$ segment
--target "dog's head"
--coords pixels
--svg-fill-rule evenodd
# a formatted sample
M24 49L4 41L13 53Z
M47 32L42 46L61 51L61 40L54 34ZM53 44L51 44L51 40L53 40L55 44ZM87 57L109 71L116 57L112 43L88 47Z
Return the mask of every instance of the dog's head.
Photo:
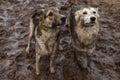
M75 20L77 24L81 24L83 27L83 25L86 26L92 26L96 25L97 21L99 17L98 10L98 8L88 7L89 8L84 8L80 10L77 10L75 13Z
M59 13L59 9L55 7L49 7L51 8L46 8L44 12L44 16L43 25L45 25L45 26L50 28L58 26L63 25L66 23L66 19L67 17Z
M59 13L59 9L56 7L48 7L50 8L42 9L41 9L34 11L34 13L32 17L34 25L36 26L40 24L41 22L43 26L44 25L46 27L51 28L57 26L64 25L66 22L67 17Z

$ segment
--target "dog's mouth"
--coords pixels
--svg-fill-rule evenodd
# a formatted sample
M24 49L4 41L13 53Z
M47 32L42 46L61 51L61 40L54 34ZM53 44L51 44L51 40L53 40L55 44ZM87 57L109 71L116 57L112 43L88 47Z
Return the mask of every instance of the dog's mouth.
M62 22L60 25L62 26L66 24L66 22Z
M92 20L90 23L86 23L83 25L88 26L92 26L96 25L96 22L92 22Z
M55 26L63 26L67 23L65 22L60 22L62 23L57 23L53 25Z
M61 23L54 23L53 22L52 27L61 26L65 24Z

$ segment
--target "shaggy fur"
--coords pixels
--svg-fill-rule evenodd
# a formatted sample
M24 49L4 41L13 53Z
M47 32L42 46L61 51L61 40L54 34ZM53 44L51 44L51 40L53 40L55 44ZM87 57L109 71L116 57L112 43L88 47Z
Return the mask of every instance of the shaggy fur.
M70 24L71 22L71 30L72 42L72 46L78 51L86 52L88 53L92 53L94 49L97 36L98 36L99 28L98 19L99 17L98 10L97 8L82 6L81 7L77 6L75 8L74 6L72 10L71 11L71 17L70 22L71 20Z
M50 72L53 73L55 72L54 67L54 59L56 51L57 45L57 38L60 31L60 26L65 24L66 20L66 17L65 16L60 14L59 11L59 9L55 7L49 7L51 8L42 9L38 10L34 13L30 22L30 31L28 45L26 49L26 50L29 54L30 39L31 40L32 35L34 35L35 36L36 48L35 47L36 51L36 73L37 75L40 74L39 67L40 69L39 64L40 58L43 56L49 55L50 57Z

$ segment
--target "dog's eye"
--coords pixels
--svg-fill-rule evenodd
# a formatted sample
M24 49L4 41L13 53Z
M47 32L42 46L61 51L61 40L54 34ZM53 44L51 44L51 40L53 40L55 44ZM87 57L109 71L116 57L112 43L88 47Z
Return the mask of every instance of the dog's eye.
M97 14L95 13L97 12L93 11L94 14Z
M87 14L87 12L83 12L83 14Z

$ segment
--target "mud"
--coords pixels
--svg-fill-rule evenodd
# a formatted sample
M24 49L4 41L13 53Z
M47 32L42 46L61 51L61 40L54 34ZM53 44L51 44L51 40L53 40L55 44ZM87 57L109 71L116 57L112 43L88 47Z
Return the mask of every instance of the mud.
M111 1L109 0L92 0L92 4L87 0L70 0L72 1L66 0L0 0L0 80L120 80L120 20L120 1L118 0ZM33 40L31 50L29 56L26 57L25 49L27 45L28 37L28 32L29 20L34 10L40 7L53 6L67 6L67 9L61 12L65 14L68 14L71 6L75 4L87 4L87 5L91 4L92 6L99 7L99 11L101 16L99 22L100 20L100 31L96 46L96 49L91 57L91 67L92 71L88 74L86 70L79 68L74 59L74 55L70 51L70 46L69 48L70 42L70 35L68 30L67 29L62 32L60 36L60 41L59 50L55 58L55 67L56 73L54 74L50 74L49 69L49 57L43 57L41 60L41 65L40 63L41 69L41 76L36 76L35 73L35 55L34 46L34 42ZM88 57L84 57L85 61Z

